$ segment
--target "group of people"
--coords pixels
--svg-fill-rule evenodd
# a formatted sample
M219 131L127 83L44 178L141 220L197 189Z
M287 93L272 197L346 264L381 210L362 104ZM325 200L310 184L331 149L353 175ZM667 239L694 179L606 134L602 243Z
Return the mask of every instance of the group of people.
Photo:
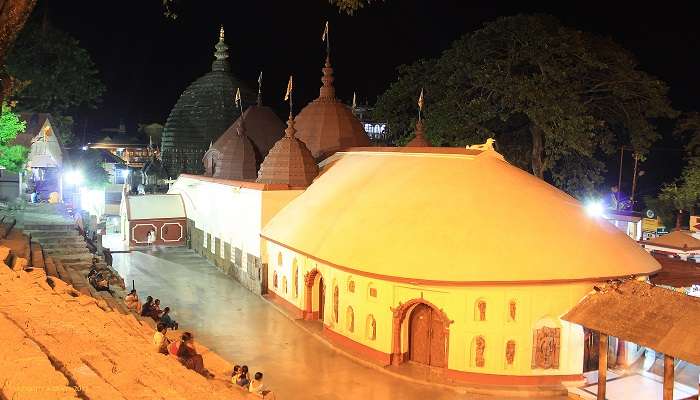
M189 332L184 332L181 336L179 340L172 341L166 336L167 328L162 322L159 322L153 338L153 342L156 349L159 353L172 356L177 358L183 366L196 372L206 377L211 377L211 375L204 367L203 359L201 355L197 353L194 343L194 336Z
M170 308L166 307L161 311L160 306L160 300L148 296L146 302L141 304L135 289L125 296L124 301L128 308L137 312L142 316L152 317L157 322L156 331L153 337L153 343L157 352L175 357L184 366L206 377L213 376L204 368L203 357L197 353L194 343L194 336L189 332L184 332L178 340L171 341L166 334L168 329L178 330L178 323L169 316ZM256 372L251 380L246 364L242 366L236 365L233 370L231 381L235 386L269 400L273 397L272 392L263 385L263 372Z
M127 308L136 312L143 317L150 317L156 322L163 325L169 329L177 330L179 326L177 322L170 315L170 307L160 308L160 299L156 299L154 300L152 296L148 296L145 303L141 304L137 293L135 289L132 289L127 296L124 297L124 302Z
M103 271L99 271L97 268L97 259L93 257L91 268L87 276L88 282L98 291L109 291L109 274Z
M256 372L251 380L249 375L248 366L246 365L241 366L235 365L232 373L231 382L235 385L251 393L253 393L261 397L270 397L271 391L266 388L263 383L263 372Z

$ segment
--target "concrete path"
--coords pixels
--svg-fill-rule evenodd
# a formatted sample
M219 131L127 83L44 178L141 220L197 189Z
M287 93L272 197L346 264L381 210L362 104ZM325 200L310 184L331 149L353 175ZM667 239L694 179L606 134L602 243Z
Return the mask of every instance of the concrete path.
M234 364L247 364L251 372L262 371L269 386L275 391L280 400L391 399L416 400L481 399L481 396L459 394L447 389L439 389L397 378L357 363L330 348L303 330L260 297L251 293L190 250L184 249L165 249L151 253L134 252L113 255L115 269L121 274L129 289L133 279L142 300L148 295L161 299L162 307L170 306L181 328L192 331L196 339Z

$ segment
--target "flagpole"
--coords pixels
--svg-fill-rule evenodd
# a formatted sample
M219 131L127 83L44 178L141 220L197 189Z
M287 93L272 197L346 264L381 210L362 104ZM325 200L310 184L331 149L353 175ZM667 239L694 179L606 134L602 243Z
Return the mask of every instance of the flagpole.
M328 59L330 56L330 37L328 25L328 21L326 21L327 31L326 37L327 57Z

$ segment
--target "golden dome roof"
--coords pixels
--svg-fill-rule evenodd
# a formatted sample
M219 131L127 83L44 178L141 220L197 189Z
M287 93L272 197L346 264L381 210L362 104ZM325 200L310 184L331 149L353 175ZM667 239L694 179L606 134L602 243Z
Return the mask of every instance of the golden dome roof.
M366 148L337 153L325 163L321 174L308 189L279 212L263 229L262 236L297 252L353 273L390 280L440 285L519 282L590 281L649 274L659 270L659 264L633 241L606 220L590 217L578 201L549 184L507 163L493 150L438 148Z
M322 159L341 149L369 145L369 139L361 123L353 114L350 108L335 97L335 90L333 86L333 70L327 57L323 74L319 97L304 107L295 119L297 131L297 137L303 141L316 159Z

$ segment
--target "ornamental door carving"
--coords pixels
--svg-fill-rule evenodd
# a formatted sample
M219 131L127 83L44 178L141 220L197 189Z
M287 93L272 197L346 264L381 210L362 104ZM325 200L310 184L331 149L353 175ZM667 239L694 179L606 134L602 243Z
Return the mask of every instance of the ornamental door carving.
M437 312L430 307L424 304L418 304L414 309L411 314L409 322L409 356L412 361L428 365L439 367L446 367L446 334L445 323Z
M543 328L535 330L533 337L533 352L531 366L534 370L536 368L545 369L559 369L560 338L560 328L541 327Z

